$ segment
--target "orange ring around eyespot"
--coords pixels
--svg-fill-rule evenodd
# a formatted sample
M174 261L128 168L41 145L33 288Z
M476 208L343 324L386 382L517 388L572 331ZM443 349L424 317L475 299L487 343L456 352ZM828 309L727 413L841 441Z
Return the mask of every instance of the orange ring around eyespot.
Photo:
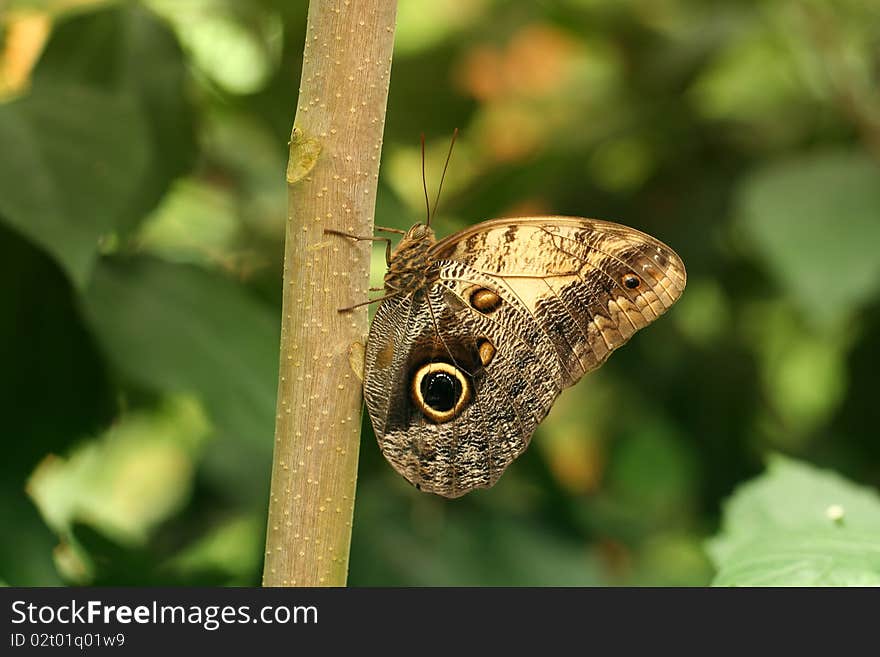
M411 394L413 401L426 418L438 424L447 422L457 416L471 399L472 395L471 383L458 368L449 363L443 362L434 362L423 365L417 369L412 378L411 389ZM453 376L459 381L462 390L461 394L453 407L447 411L438 411L427 404L421 392L421 384L424 377L434 372L444 372Z
M627 272L621 276L621 282L625 288L630 290L634 290L640 286L642 282L641 278L633 272Z

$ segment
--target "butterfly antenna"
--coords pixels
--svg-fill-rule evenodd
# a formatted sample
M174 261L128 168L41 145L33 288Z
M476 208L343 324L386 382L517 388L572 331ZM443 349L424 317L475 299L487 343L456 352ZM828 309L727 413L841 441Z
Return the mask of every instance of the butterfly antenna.
M442 173L440 182L435 200L433 211L429 214L429 221L436 213L443 184L451 157L453 149L459 131L456 127L453 132L449 149Z
M424 133L421 133L421 167L423 187L426 205L426 225L429 225L431 220L431 213L429 201L429 197L427 187L425 169L425 137Z

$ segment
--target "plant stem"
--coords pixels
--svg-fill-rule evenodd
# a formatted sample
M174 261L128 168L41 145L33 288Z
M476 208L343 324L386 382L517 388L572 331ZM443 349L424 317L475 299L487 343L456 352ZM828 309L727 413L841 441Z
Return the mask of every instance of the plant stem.
M364 340L369 322L366 308L343 314L337 310L367 299L371 244L324 233L327 228L358 235L371 235L391 63L397 0L310 0L300 91L287 170L289 205L286 231L280 366L275 439L263 582L267 586L344 586L346 582L358 460L362 395L360 379L349 366L349 349Z

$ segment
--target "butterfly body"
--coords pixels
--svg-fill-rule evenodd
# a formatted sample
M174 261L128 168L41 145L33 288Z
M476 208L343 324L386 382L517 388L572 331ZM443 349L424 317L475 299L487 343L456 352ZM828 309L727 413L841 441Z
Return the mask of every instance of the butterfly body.
M373 319L365 351L364 398L381 450L393 467L417 488L455 498L474 489L493 485L514 459L526 449L538 424L544 419L560 392L600 365L638 330L653 321L678 299L686 282L685 268L674 251L657 240L631 228L609 222L571 217L534 217L486 221L437 242L430 227L418 223L406 233L391 256L385 278L386 295Z
M392 253L384 279L386 294L404 293L416 290L428 284L430 274L429 263L430 265L429 251L436 242L436 238L432 229L424 224L416 224L406 233Z

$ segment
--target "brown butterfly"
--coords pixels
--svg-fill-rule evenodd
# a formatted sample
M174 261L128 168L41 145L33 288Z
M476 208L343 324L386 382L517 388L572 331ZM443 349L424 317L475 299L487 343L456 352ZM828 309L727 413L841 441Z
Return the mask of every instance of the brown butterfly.
M548 413L559 393L599 366L634 334L665 312L681 295L687 279L683 262L673 250L651 236L625 226L601 220L559 216L505 218L485 221L438 241L429 225L432 214L429 210L427 221L405 232L394 252L386 251L388 265L381 302L370 327L364 362L364 398L381 449L390 464L417 488L454 499L476 488L491 487L510 464L526 449L537 426Z

